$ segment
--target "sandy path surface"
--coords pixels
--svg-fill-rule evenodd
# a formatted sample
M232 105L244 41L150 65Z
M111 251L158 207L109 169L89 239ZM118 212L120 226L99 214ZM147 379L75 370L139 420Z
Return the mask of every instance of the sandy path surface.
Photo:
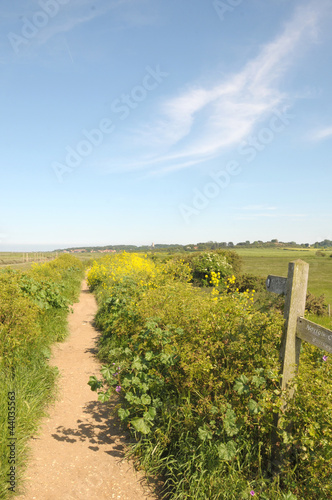
M98 402L96 392L92 392L87 383L91 374L99 377L100 362L94 357L96 341L99 336L92 324L97 308L94 296L89 292L84 281L79 303L74 305L74 313L69 316L70 335L67 340L54 346L51 364L58 367L61 373L59 401L49 409L49 417L43 421L40 433L32 439L31 445L32 451L31 458L26 474L25 492L16 498L22 500L107 500L112 499L131 500L156 499L147 487L142 475L135 472L131 464L122 460L127 438L119 429L117 418L111 415L111 410L117 402L116 395L113 402L105 403Z

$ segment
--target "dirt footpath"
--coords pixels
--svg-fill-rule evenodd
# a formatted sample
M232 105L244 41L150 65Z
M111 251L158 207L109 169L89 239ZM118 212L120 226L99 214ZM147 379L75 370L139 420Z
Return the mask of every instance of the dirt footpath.
M113 402L105 403L98 402L96 392L92 392L87 383L91 374L99 377L100 362L95 358L95 347L98 334L92 324L97 307L94 297L88 290L84 281L79 303L74 305L74 313L69 316L70 335L66 341L55 345L50 363L59 368L61 375L59 401L49 409L50 418L44 420L39 434L33 438L31 443L32 455L26 474L25 493L15 498L22 500L108 500L112 499L131 500L150 500L158 498L150 493L142 476L134 471L133 467L126 461L122 461L127 437L119 430L118 419L111 415L111 410L117 402L116 394Z

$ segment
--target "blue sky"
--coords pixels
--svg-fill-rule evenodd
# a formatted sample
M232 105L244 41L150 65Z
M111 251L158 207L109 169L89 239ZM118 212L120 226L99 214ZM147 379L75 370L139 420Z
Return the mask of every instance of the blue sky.
M332 1L267 0L38 0L14 0L1 6L0 28L1 184L0 211L0 250L41 250L73 246L117 244L188 243L207 241L283 240L304 243L332 239L332 209L331 205L332 87L331 57L332 49Z

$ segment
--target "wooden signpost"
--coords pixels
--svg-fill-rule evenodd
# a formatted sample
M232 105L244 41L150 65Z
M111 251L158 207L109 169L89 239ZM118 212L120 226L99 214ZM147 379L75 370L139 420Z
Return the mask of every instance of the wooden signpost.
M287 278L277 276L269 275L266 281L266 287L268 291L273 292L279 294L285 294L286 290Z
M289 385L296 374L298 369L301 345L302 340L306 341L328 352L332 353L332 331L312 322L307 320L303 317L305 311L309 265L300 259L289 263L288 278L269 275L266 281L266 287L268 291L279 294L285 294L285 305L284 314L285 324L281 344L279 358L280 356L282 374L281 387L283 391L281 412L285 411L286 403L286 399L285 395L292 397L295 389ZM272 464L277 471L280 464L280 456L276 447L276 432L272 439ZM275 422L275 429L278 425L279 415L276 415Z
M297 336L303 340L307 341L315 346L325 350L330 353L332 353L332 331L314 323L304 318L298 318L297 323Z

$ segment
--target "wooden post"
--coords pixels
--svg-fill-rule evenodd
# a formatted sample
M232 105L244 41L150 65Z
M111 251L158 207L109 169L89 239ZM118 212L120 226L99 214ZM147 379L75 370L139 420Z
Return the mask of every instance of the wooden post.
M304 316L305 309L309 266L307 263L301 260L288 263L288 276L285 282L285 304L284 315L285 323L281 343L279 358L282 366L281 370L282 374L281 389L285 391L282 396L281 413L286 409L285 395L292 397L294 392L294 388L288 388L289 384L295 375L298 369L299 360L301 345L301 339L296 336L298 317ZM274 413L274 426L271 437L272 452L271 459L272 473L279 474L283 458L280 452L280 443L277 442L277 430L279 423L280 414Z
M309 265L301 260L298 260L293 262L289 263L288 274L288 278L269 275L266 281L266 287L268 291L286 295L285 300L285 309L284 313L285 323L279 356L282 366L282 376L281 387L282 391L280 413L275 413L271 437L272 452L271 457L271 468L273 473L280 474L280 468L285 457L281 451L281 443L277 441L278 435L278 428L280 425L280 418L285 411L287 399L293 397L294 393L294 389L290 384L298 369L301 345L301 341L303 340L332 354L332 331L308 320L304 318L308 277ZM292 422L287 422L286 428L287 432L291 432L292 428Z
M285 306L284 312L285 324L281 345L280 354L280 360L282 364L282 378L281 389L286 391L289 384L295 375L298 369L299 359L301 344L301 339L296 336L297 324L297 319L304 316L306 301L307 288L309 268L309 264L301 260L297 260L289 263L286 289ZM293 395L293 389L289 389L288 394L291 398ZM283 402L282 411L286 405Z

